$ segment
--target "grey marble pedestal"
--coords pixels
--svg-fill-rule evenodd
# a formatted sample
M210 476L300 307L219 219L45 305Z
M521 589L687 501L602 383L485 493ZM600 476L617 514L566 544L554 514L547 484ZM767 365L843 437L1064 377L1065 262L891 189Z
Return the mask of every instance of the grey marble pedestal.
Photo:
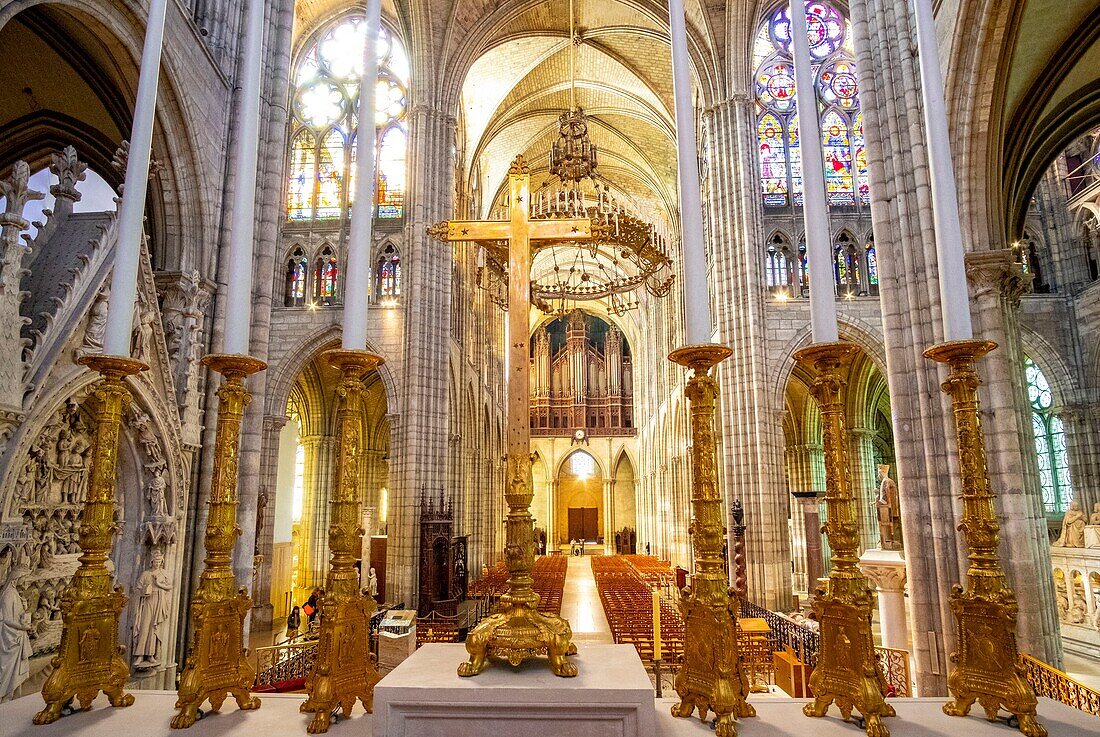
M530 661L517 668L498 662L474 678L458 678L456 668L467 657L463 644L427 644L389 674L375 688L373 737L504 737L649 737L655 733L655 713L652 686L634 647L627 645L581 645L575 660L580 672L576 678L554 677L545 661Z

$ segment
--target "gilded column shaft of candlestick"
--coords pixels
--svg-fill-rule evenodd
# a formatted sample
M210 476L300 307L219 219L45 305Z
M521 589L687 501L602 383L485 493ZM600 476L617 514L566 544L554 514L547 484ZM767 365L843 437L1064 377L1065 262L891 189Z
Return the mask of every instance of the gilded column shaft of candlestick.
M256 675L248 661L244 640L244 623L252 603L245 589L238 589L231 563L233 548L241 532L237 522L238 498L238 467L240 432L243 414L252 397L244 385L244 378L267 368L261 360L239 355L209 355L202 362L225 378L217 394L219 400L213 469L205 534L205 565L198 588L191 603L192 641L180 680L176 708L181 711L171 721L172 728L188 728L196 721L199 708L207 699L216 713L226 697L232 695L241 709L250 710L260 707L260 700L249 693Z
M363 538L361 485L364 453L363 403L365 375L383 363L380 357L366 351L334 350L326 354L327 361L341 371L341 380L336 392L339 400L336 476L331 495L331 519L329 531L330 565L319 605L320 628L317 655L305 685L308 697L299 710L314 715L308 726L308 733L328 732L332 713L338 707L349 717L356 700L361 700L367 711L372 711L374 687L380 677L371 659L368 622L377 608L372 598L363 596L354 562L361 555Z
M710 373L714 367L733 353L729 348L717 345L697 345L679 349L670 355L671 360L693 371L685 392L691 402L692 457L693 469L691 537L695 563L692 585L682 592L679 605L685 624L683 663L675 681L675 689L682 701L671 708L673 716L688 717L698 708L699 718L705 720L709 710L715 712L717 737L736 737L735 718L756 716L755 710L746 700L749 684L737 639L738 600L728 585L728 575L722 553L725 543L724 509L717 479L714 415L719 386Z
M837 342L814 345L797 353L795 359L816 376L811 390L819 405L822 417L826 481L826 522L824 527L832 552L832 568L825 587L817 590L812 606L821 626L820 653L809 684L815 700L803 708L806 716L823 717L834 701L846 721L854 709L863 715L869 737L888 737L889 731L881 718L895 716L895 711L885 700L888 686L876 663L871 623L874 604L868 582L858 566L859 525L856 501L851 485L844 415L844 399L849 363L859 349L852 345Z
M107 565L117 528L114 518L115 492L119 437L123 414L131 399L125 379L148 368L143 362L128 358L106 356L91 356L80 361L103 377L95 392L98 405L87 492L79 532L81 554L78 568L63 595L60 603L63 625L60 647L51 664L53 668L41 691L46 707L34 717L34 724L47 724L57 720L66 704L75 697L86 710L100 691L107 695L112 706L121 707L132 705L134 697L123 690L130 673L119 644L119 618L126 600L121 587L113 587Z
M1001 708L1016 715L1021 732L1030 737L1046 737L1047 729L1037 721L1037 700L1019 657L1016 640L1018 605L998 558L999 528L988 471L983 428L980 421L978 391L981 382L975 363L997 347L993 341L971 340L944 343L926 351L926 357L947 365L950 370L942 389L951 397L956 428L963 501L963 517L959 526L968 546L968 566L966 586L955 585L949 601L956 620L956 651L952 653L947 685L953 699L943 707L944 713L954 716L966 716L975 702L979 702L989 719L995 719Z

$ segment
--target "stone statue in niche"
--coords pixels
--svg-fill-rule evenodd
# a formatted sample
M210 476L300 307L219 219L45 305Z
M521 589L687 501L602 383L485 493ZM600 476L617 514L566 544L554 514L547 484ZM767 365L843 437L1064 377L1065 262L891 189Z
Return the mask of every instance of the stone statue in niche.
M149 505L150 515L155 518L165 518L169 516L166 491L167 489L167 483L164 477L164 471L163 467L155 467L152 471L150 480L147 487L146 494Z
M897 484L889 477L890 465L883 464L877 466L880 484L875 502L880 527L881 549L886 550L896 551L902 549L902 535L900 505L900 499Z
M148 414L134 406L131 411L128 424L131 429L136 435L138 441L144 450L146 455L145 464L147 468L158 467L166 467L165 459L151 419Z
M1061 534L1054 544L1059 547L1084 548L1084 529L1086 525L1086 517L1077 501L1072 501L1062 520Z
M376 599L378 595L378 577L375 569L372 565L369 570L367 581L367 591L371 598Z
M132 331L132 346L133 356L144 360L148 363L153 352L154 328L156 320L156 314L147 301L143 294L139 294L135 310L134 323Z
M110 286L105 286L97 296L89 312L89 318L83 343L76 353L78 358L102 353L107 321L107 309L110 296Z
M0 589L0 703L11 699L15 691L29 676L29 662L32 652L30 637L32 622L23 599L16 587L19 580L31 571L20 561L15 560L14 551L9 551L10 567L7 571Z
M150 556L150 567L143 572L138 580L135 592L137 600L134 617L133 634L134 643L133 648L134 667L141 669L148 669L160 665L160 659L164 652L164 636L161 630L170 614L171 604L171 579L164 567L164 554L160 549L154 548Z
M1100 526L1100 502L1096 502L1094 505L1093 511L1090 517L1089 524L1091 526Z
M1059 621L1066 621L1069 612L1068 595L1067 587L1064 579L1056 579L1056 602Z

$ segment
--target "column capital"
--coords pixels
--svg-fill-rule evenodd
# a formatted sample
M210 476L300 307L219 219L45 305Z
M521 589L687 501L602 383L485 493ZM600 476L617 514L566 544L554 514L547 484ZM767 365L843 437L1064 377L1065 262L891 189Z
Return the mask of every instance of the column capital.
M906 562L899 551L867 550L860 559L859 568L868 579L879 591L890 592L904 592L907 577Z
M975 297L979 299L989 294L995 294L998 298L1004 296L1014 307L1019 305L1022 295L1029 291L1033 276L1025 271L1023 265L1017 261L1014 249L1000 249L991 251L973 252L966 254L965 259L968 280L975 290Z
M289 420L289 417L282 415L265 415L263 419L263 428L264 432L278 432L286 425Z

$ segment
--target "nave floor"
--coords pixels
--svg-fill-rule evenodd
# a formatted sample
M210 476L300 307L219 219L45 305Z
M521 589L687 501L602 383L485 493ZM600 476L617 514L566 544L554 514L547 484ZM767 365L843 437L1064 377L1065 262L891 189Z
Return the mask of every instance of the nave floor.
M597 591L592 569L592 557L587 555L578 557L569 556L561 614L570 622L575 643L613 643L612 634Z

